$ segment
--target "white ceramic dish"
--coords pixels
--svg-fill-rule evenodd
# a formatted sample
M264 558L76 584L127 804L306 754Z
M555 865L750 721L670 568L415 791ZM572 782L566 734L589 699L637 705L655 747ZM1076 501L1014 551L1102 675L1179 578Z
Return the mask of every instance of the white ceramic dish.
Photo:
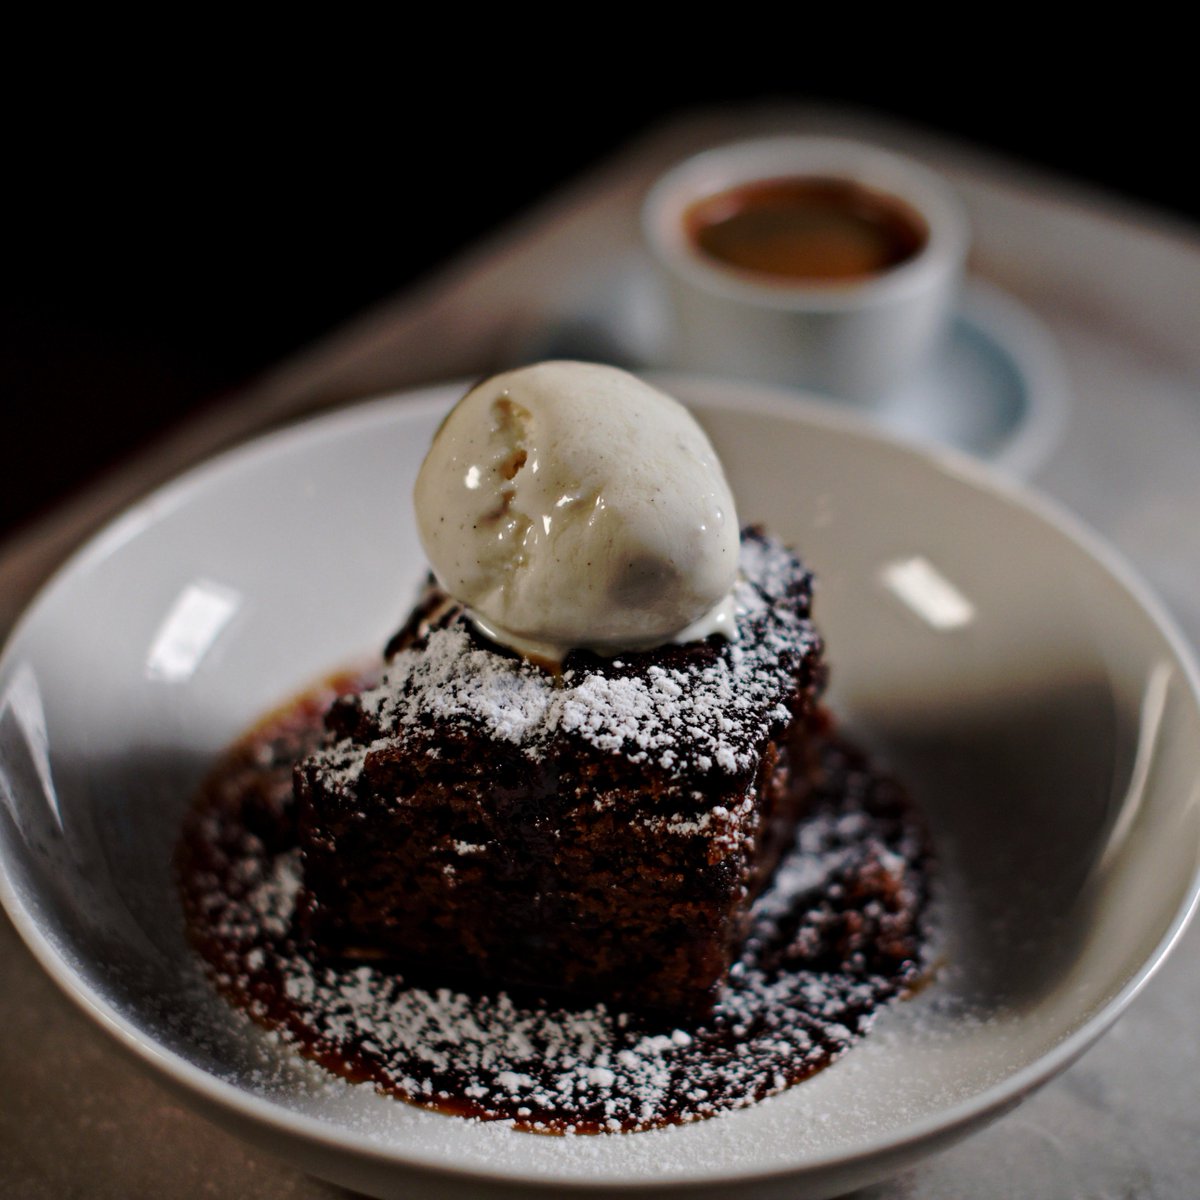
M427 1112L330 1080L232 1012L209 990L184 942L169 862L181 815L210 758L260 713L330 669L378 648L404 613L422 566L409 509L410 483L439 418L460 389L450 386L364 406L273 435L199 468L127 513L64 567L20 622L0 665L0 891L15 924L50 974L110 1035L208 1116L314 1173L376 1195L451 1196L666 1192L694 1195L830 1196L892 1172L1000 1114L1071 1061L1120 1014L1174 942L1196 902L1200 830L1200 706L1195 669L1171 622L1124 565L1067 515L1010 487L961 457L918 452L819 406L748 385L677 379L671 389L696 406L725 461L744 519L761 519L801 548L820 576L817 618L828 636L835 706L903 774L927 811L947 866L947 963L933 986L890 1011L866 1040L826 1072L756 1107L687 1127L594 1138L543 1138Z
M642 232L648 251L659 267L672 312L671 356L683 369L748 377L807 388L870 408L899 381L912 379L941 339L961 283L968 244L967 219L961 203L948 182L922 164L882 148L851 139L788 135L735 142L701 151L659 177L642 206ZM916 249L899 264L852 280L790 280L732 268L700 250L686 216L695 204L767 182L788 179L837 180L866 190L859 195L885 197L924 232Z

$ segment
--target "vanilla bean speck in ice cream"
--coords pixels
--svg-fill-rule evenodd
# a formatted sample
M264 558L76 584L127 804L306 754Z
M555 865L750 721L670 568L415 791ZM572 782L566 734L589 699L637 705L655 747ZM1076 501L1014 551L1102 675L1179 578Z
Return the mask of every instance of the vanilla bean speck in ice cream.
M614 653L734 632L732 589L738 569L739 529L734 501L714 449L690 413L673 398L622 370L597 364L556 360L496 375L473 387L453 409L437 433L417 479L414 502L422 542L440 586L465 606L484 635L523 654L558 661L572 648Z

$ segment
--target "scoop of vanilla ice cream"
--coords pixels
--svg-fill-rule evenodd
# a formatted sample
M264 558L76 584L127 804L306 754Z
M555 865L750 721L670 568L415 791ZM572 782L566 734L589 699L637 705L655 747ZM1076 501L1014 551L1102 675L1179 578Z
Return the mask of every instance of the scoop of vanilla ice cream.
M571 648L588 648L610 653L732 631L731 590L738 570L739 530L734 502L717 456L703 431L682 404L624 371L603 365L565 361L546 362L497 375L472 388L450 413L436 435L415 484L415 506L421 540L442 588L463 604L486 635L521 652L559 659Z

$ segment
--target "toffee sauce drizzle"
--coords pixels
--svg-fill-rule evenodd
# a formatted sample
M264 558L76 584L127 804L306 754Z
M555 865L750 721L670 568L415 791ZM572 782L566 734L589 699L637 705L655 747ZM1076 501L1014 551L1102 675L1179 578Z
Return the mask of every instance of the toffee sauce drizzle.
M290 919L302 873L292 817L292 766L322 742L324 713L335 694L373 682L347 674L300 698L264 720L229 751L210 776L187 821L176 859L189 932L216 985L229 1001L330 1071L418 1105L543 1133L591 1133L640 1130L698 1119L747 1105L795 1084L832 1062L867 1032L887 1001L916 989L928 964L930 855L924 829L902 788L843 739L830 734L812 807L772 886L756 901L752 931L712 1016L681 1028L653 1015L611 1012L599 1004L576 1012L532 998L440 987L407 980L391 965L324 962L296 936Z

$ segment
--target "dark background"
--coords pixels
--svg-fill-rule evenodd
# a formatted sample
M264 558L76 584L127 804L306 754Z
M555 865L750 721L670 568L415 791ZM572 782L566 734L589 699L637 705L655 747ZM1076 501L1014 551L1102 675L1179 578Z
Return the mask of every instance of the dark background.
M1135 87L1103 57L1073 76L1023 58L945 69L850 70L837 55L817 62L734 60L717 70L684 70L662 58L610 63L604 70L566 55L494 54L485 65L456 62L408 39L390 68L377 56L359 68L338 48L285 69L260 57L233 64L219 54L185 60L162 53L91 55L84 30L66 61L34 56L36 69L6 91L7 198L5 270L0 285L0 385L7 433L0 533L20 524L184 415L230 390L369 304L408 285L465 246L659 122L698 107L773 99L815 99L883 112L1197 221L1200 210L1189 159L1193 102L1183 77L1156 54L1149 85Z

